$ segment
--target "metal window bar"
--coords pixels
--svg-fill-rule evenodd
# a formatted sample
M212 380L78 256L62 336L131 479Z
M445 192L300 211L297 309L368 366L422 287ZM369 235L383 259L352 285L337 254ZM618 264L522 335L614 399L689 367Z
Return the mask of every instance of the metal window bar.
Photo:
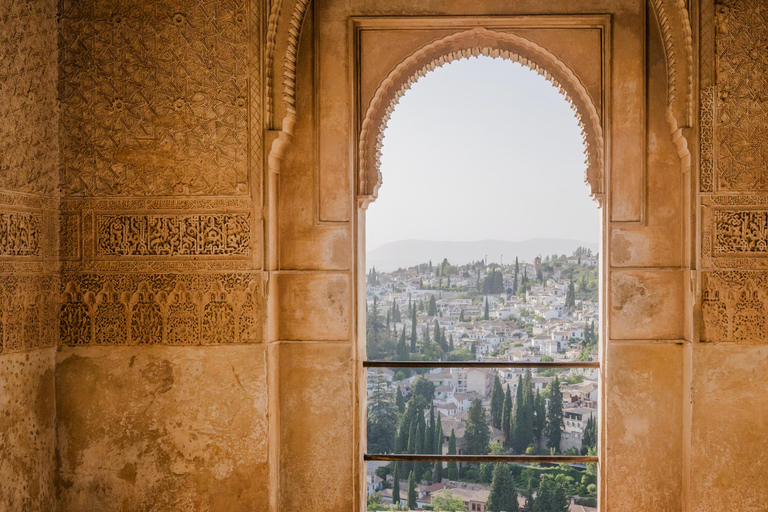
M534 455L438 455L400 454L364 454L364 461L450 462L525 463L598 463L600 458L596 456ZM541 369L552 368L600 368L600 363L595 361L583 362L516 362L494 361L366 361L362 362L365 368L509 368L537 368Z
M498 462L515 463L598 463L600 459L596 456L539 455L446 455L424 454L364 454L364 461L406 461L413 462L417 461L426 462L477 462L494 463Z
M369 361L367 360L363 362L363 367L368 368L537 368L541 369L552 368L600 368L600 363L596 361L582 362L517 362L495 361Z

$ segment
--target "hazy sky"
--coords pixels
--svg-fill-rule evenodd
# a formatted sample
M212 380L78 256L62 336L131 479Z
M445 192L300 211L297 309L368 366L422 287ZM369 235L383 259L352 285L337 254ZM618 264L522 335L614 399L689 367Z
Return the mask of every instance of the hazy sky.
M564 98L549 82L529 69L507 60L479 57L450 63L422 77L399 101L385 131L381 169L383 180L378 199L370 205L366 217L368 250L388 242L409 239L469 241L488 239L519 241L537 237L565 238L597 242L599 235L599 214L584 181L585 160L583 141L574 113Z

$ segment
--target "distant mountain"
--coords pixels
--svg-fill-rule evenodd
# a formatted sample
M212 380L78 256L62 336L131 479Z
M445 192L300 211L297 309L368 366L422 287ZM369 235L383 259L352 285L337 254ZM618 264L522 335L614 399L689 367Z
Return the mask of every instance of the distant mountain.
M593 253L598 253L598 244L584 241L550 238L536 238L518 242L494 240L468 241L457 242L453 241L404 240L388 243L367 252L366 264L368 268L374 267L383 271L393 271L400 267L408 267L431 260L436 264L446 258L451 264L458 265L481 260L487 256L489 262L499 263L503 254L503 263L513 263L516 256L522 261L531 262L538 255L545 257L556 253L570 256L577 247L582 246L592 249Z

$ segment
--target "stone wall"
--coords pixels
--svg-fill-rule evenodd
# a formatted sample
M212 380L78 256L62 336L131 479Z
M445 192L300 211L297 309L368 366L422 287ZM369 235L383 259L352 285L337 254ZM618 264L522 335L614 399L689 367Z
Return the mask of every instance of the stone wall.
M218 511L261 510L267 506L267 367L263 337L261 213L262 146L261 111L261 2L240 0L138 1L60 1L60 48L62 264L60 326L56 381L61 511L102 510L185 510Z
M0 510L50 511L55 503L55 452L54 374L57 314L58 264L58 197L58 108L56 100L57 58L56 1L1 0L0 5L0 412Z
M766 488L758 483L760 470L740 469L765 467L768 440L764 434L768 428L768 394L765 387L768 332L768 296L766 292L768 273L766 216L768 212L768 112L766 101L768 66L765 46L760 43L768 36L768 5L759 0L708 1L701 4L701 92L700 127L701 155L698 193L701 230L698 238L701 274L701 343L695 344L692 356L691 504L693 509L758 511L764 509L768 496Z

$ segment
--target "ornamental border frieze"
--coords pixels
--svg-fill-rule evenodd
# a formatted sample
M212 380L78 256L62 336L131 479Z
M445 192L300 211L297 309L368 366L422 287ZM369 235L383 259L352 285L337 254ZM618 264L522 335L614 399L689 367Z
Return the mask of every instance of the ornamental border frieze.
M211 214L133 214L129 213L115 214L95 213L94 259L108 259L116 257L142 257L165 258L200 257L224 258L229 257L247 257L251 255L251 217L248 212L241 213Z
M57 341L57 331L59 276L55 274L14 274L12 275L0 275L0 353L5 354L56 346Z
M128 274L118 275L80 274L62 282L62 299L59 318L60 344L73 346L90 345L165 345L184 346L257 343L262 340L260 311L263 311L260 290L260 273L218 273L214 274Z
M230 210L250 210L253 206L253 200L249 198L231 197L213 198L88 198L67 197L61 200L61 211L86 211L90 210L109 211L194 211L198 212Z
M727 271L702 272L702 299L701 303L702 319L701 342L732 342L748 344L763 344L768 342L768 271L725 270Z

